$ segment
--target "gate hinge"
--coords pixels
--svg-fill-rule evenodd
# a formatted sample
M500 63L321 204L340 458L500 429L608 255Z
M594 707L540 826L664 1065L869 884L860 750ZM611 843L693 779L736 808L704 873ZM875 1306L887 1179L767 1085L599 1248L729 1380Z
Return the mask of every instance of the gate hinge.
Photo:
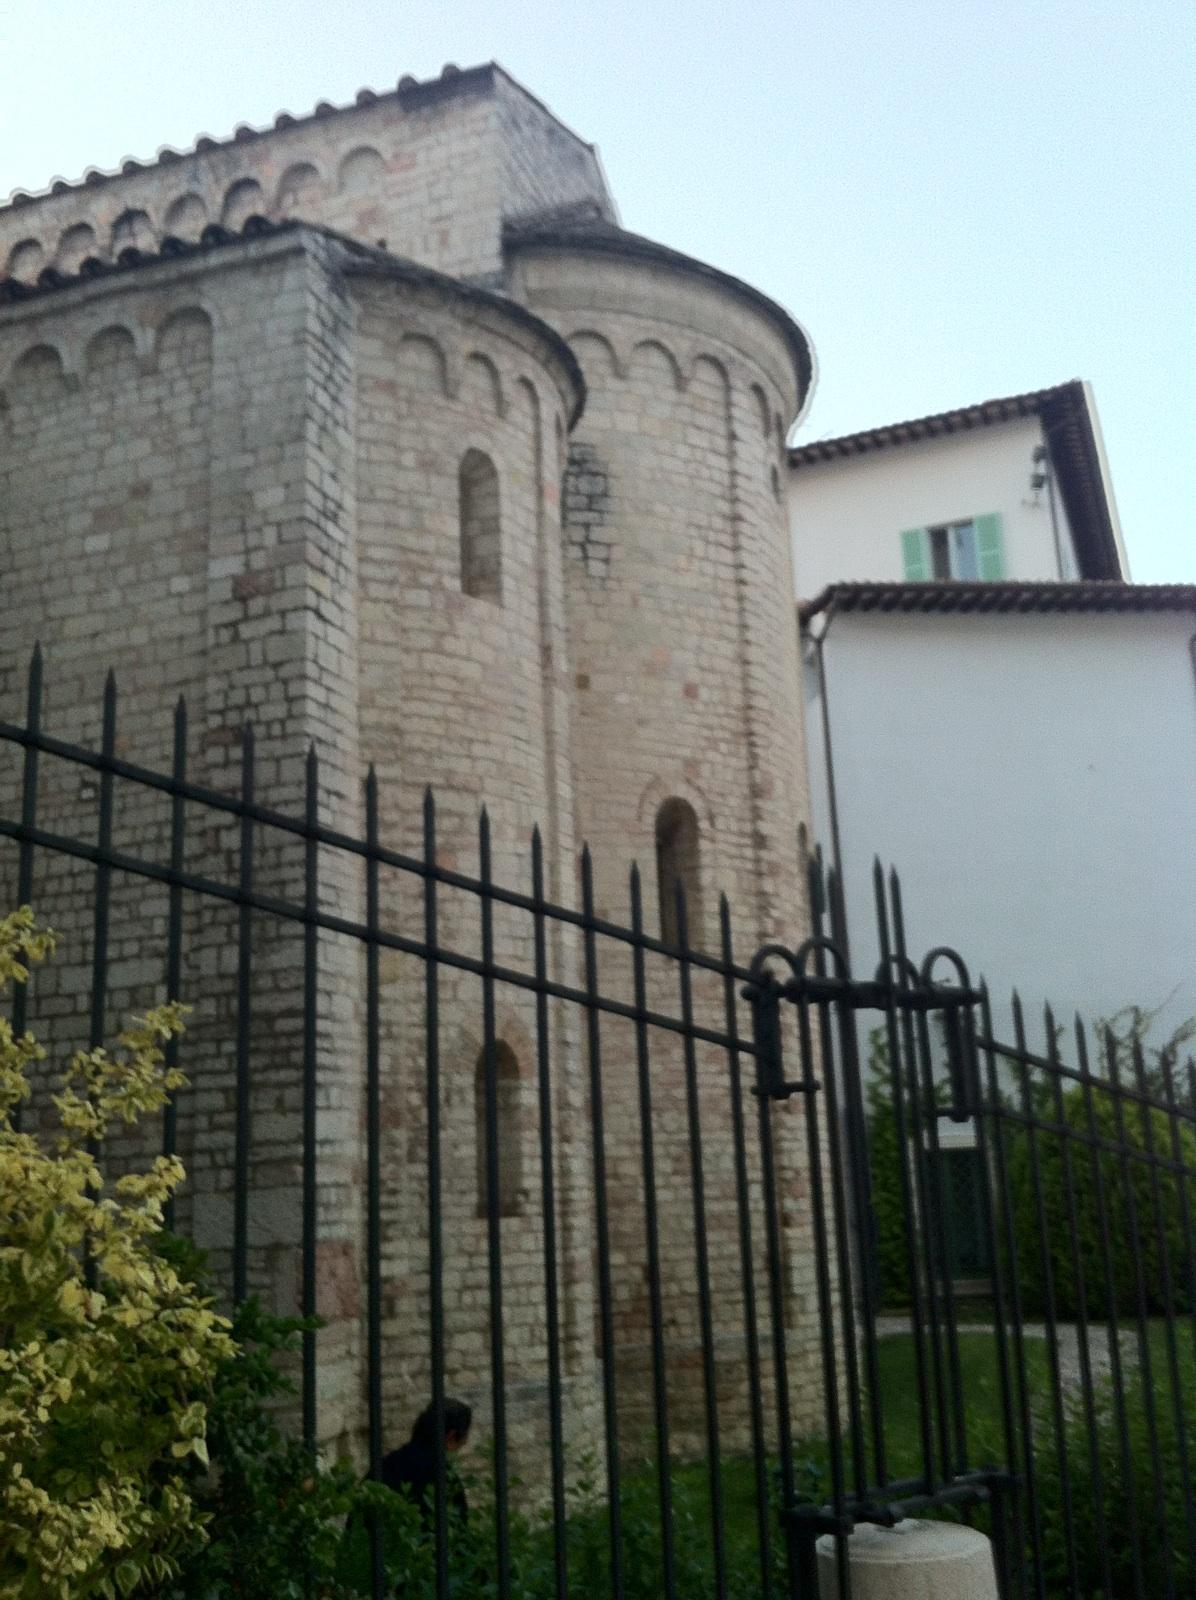
M764 973L741 991L751 1006L753 1021L753 1037L757 1066L757 1082L752 1092L758 1096L784 1101L795 1094L816 1092L821 1085L810 1076L797 1081L785 1079L780 1006L786 990L770 974Z

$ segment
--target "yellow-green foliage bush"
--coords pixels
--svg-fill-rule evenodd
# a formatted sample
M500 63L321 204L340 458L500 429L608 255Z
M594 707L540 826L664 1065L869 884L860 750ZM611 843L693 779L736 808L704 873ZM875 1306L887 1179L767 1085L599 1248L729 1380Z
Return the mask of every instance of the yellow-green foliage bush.
M48 1142L16 1130L13 1112L29 1094L28 1071L45 1053L31 1037L18 1038L0 1017L0 1596L5 1600L80 1600L147 1592L175 1575L178 1553L194 1546L201 1518L190 1493L195 1459L206 1461L207 1406L216 1367L234 1351L225 1322L154 1248L164 1205L184 1175L179 1161L159 1157L149 1168L106 1185L97 1156L110 1129L156 1111L185 1080L164 1065L162 1045L182 1027L180 1007L163 1006L138 1019L120 1036L118 1049L75 1053L53 1098L59 1130ZM0 994L52 950L52 935L37 930L28 907L0 920Z

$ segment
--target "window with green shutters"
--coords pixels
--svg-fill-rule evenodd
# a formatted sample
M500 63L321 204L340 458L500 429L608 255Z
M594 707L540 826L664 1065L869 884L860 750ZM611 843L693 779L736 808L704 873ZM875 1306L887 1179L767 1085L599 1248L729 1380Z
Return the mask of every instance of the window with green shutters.
M904 530L901 536L905 579L912 581L925 581L930 579L932 575L930 562L928 529L923 528Z
M969 520L904 530L901 534L903 571L906 581L956 580L961 581L994 581L1005 577L1000 515L994 513L977 516Z
M994 513L976 517L973 522L979 578L983 580L999 580L1005 576L1004 570L1000 516Z

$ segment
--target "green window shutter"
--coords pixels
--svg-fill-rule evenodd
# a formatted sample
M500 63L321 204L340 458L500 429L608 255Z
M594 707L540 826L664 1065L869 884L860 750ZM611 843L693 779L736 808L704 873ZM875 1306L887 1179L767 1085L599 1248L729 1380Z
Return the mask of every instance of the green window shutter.
M981 580L1000 580L1005 576L1001 524L1001 519L997 513L974 517L978 573Z
M929 581L932 574L928 535L925 528L916 528L903 531L901 536L904 576L907 581Z

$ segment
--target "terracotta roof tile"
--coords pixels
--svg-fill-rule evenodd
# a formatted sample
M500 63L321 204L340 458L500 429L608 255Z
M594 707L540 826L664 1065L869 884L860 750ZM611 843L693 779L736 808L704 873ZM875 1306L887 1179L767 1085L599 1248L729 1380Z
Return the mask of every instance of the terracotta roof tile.
M969 582L944 580L931 582L849 582L830 585L814 600L799 603L799 615L803 621L833 609L836 613L977 614L1051 614L1083 612L1145 613L1150 612L1196 612L1196 584L1135 584L1112 581L1044 582Z

